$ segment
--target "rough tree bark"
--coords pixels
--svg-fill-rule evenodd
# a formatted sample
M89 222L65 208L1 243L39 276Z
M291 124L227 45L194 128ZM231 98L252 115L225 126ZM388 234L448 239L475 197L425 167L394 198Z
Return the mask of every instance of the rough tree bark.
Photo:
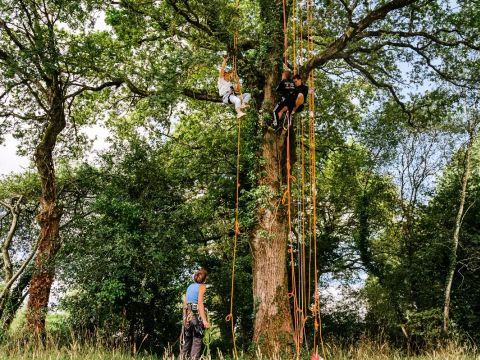
M289 307L286 259L287 251L287 220L285 206L281 204L282 197L281 190L281 178L277 175L282 173L282 165L286 165L284 159L278 160L278 155L282 154L285 143L285 136L278 136L270 132L266 132L262 146L262 157L265 162L266 175L259 180L259 185L267 187L271 194L267 201L268 205L257 209L258 223L253 232L252 240L253 262L253 291L255 311L254 336L254 342L264 344L269 351L278 352L278 344L285 344L285 340L292 338L292 325Z
M41 208L37 218L40 228L38 243L38 253L36 257L35 266L29 289L29 300L27 306L27 326L33 335L43 337L45 333L45 320L51 288L54 279L55 257L59 247L59 228L62 211L57 202L57 195L55 171L53 155L58 135L66 127L63 90L56 74L49 85L49 100L50 108L48 121L40 141L36 147L34 159L41 182L41 195L40 202Z
M288 295L287 255L288 229L288 221L286 207L282 202L283 190L281 185L286 183L285 173L286 163L285 153L286 137L285 131L277 132L266 130L258 149L260 161L257 166L257 185L263 189L262 193L267 194L256 211L257 222L250 234L250 240L252 252L253 288L253 298L255 315L253 340L267 356L273 357L280 352L289 351L286 347L293 342L293 326ZM263 90L261 99L257 99L259 114L265 114L264 121L270 121L269 117L275 103L275 95L274 90L280 78L283 56L283 15L277 4L269 0L260 0L261 16L266 28L265 39L268 49L261 75L255 81Z
M271 356L283 351L293 342L293 324L288 294L287 254L288 236L288 219L286 207L282 202L282 184L286 184L285 172L286 164L286 132L274 133L268 131L264 134L260 148L261 165L256 173L259 174L258 185L264 188L271 195L264 201L267 205L257 208L257 224L251 233L251 244L253 259L253 292L255 312L254 333L253 341ZM332 60L347 57L344 51L349 43L355 41L365 29L377 21L384 19L388 13L413 3L417 0L394 0L373 10L357 23L350 24L342 35L326 46L324 50L310 60L298 71L305 79L310 72ZM273 24L277 24L269 37L274 45L269 49L266 61L272 64L271 68L264 71L263 97L260 108L266 115L272 111L274 102L273 88L280 79L278 71L283 58L282 31L283 16L278 5L270 1L260 1L261 17L270 30ZM291 159L293 167L295 159Z

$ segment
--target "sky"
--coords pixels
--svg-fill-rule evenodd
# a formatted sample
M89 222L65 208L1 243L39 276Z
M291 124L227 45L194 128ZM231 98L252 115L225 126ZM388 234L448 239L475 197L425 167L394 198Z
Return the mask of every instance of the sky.
M25 157L19 156L16 154L18 143L19 142L9 135L6 135L4 143L0 145L0 176L7 175L13 173L19 173L24 171L29 165L29 159Z
M10 135L6 135L3 144L0 144L0 177L14 173L20 173L26 170L29 166L31 158L17 155L17 149L19 142ZM108 147L107 138L109 134L108 130L100 126L99 125L87 127L82 130L90 139L94 140L93 148L89 153L88 161L92 161L95 157L95 153L105 149Z

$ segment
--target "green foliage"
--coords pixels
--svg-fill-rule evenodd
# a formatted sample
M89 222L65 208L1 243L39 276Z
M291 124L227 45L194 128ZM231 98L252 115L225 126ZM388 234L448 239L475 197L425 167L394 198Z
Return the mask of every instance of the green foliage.
M181 197L175 181L167 176L161 166L166 154L150 152L144 143L131 143L129 153L113 152L104 156L104 167L99 170L87 169L77 176L91 179L90 183L85 183L95 195L95 200L87 205L90 214L76 223L65 240L61 263L62 277L69 288L62 305L72 316L68 318L77 335L116 336L119 343L125 341L157 350L175 339L176 333L169 330L176 327L177 320L173 314L178 313L177 305L180 299L178 289L184 265L182 250L185 237L180 236L179 228L192 226L186 222L188 215L182 208ZM143 341L148 333L148 341Z

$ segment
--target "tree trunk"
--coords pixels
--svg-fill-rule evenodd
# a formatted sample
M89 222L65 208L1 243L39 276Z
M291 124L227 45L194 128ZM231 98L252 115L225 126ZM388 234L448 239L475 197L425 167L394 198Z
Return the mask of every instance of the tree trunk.
M50 292L54 277L54 269L55 257L59 248L59 228L62 212L57 203L57 195L55 171L53 157L53 153L59 133L64 129L66 124L63 103L63 95L60 84L54 82L51 86L50 114L48 123L36 148L34 159L41 182L42 192L40 200L41 208L37 218L40 227L38 252L36 257L35 266L29 288L29 298L27 306L27 326L30 333L43 339L45 332L45 320L48 307Z
M475 138L473 129L473 125L469 132L470 137L466 148L463 172L461 182L460 203L455 222L455 225L453 237L451 245L451 252L449 258L449 264L446 283L444 299L443 330L444 334L448 334L451 294L454 275L457 263L457 252L459 241L459 236L462 220L464 213L464 208L465 202L470 169L471 152Z
M5 304L2 314L0 322L1 322L0 327L2 331L7 332L18 310L22 304L26 296L24 292L28 285L31 279L33 267L30 263L22 273L18 280L17 285L12 289L10 294Z
M292 322L288 294L287 259L288 221L286 205L282 204L282 184L286 183L285 173L286 161L285 157L286 135L284 131L275 133L269 129L264 135L260 151L263 162L260 171L259 186L265 189L268 194L264 204L257 209L257 224L253 231L251 240L253 259L253 289L255 316L254 329L254 342L271 357L286 350L286 346L293 342ZM273 106L272 84L276 79L275 72L267 77L264 89L264 112L269 114Z

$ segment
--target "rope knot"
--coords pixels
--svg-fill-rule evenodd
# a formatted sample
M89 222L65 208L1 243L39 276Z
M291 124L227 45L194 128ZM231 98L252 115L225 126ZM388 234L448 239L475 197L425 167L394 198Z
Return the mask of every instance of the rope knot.
M230 313L225 317L225 321L229 322L233 320L233 315L234 314Z

